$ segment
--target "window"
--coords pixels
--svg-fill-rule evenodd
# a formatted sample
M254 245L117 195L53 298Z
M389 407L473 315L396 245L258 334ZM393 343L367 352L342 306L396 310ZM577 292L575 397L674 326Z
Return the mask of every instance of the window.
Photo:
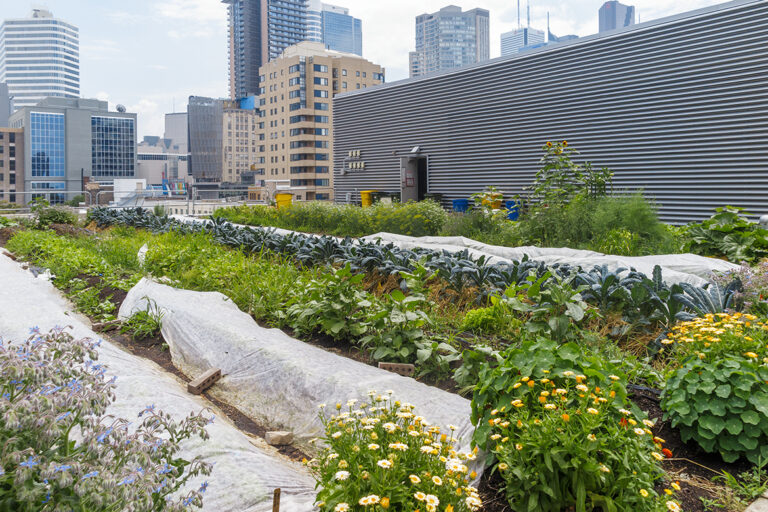
M31 175L35 177L65 177L65 147L64 114L31 112L30 117L30 135Z
M359 77L360 77L360 71L356 71L356 76Z
M134 176L134 157L136 144L135 125L134 119L114 117L92 116L91 120L92 128L92 177L129 177Z
M15 144L15 133L10 133L9 136L9 143L13 144L14 142Z
M289 98L292 99L299 98L301 95L301 90L297 89L298 90L293 90L289 92Z
M346 81L344 82L342 82L342 89L347 89L348 85Z
M290 79L289 80L289 87L299 85L301 84L301 78L299 77L295 77Z
M297 64L289 67L288 72L291 73L295 73L300 71L300 66L301 65Z
M328 179L316 179L315 182L315 186L320 187L328 187L329 185L330 180Z
M372 75L373 79L377 80L383 83L384 81L385 83L385 78L384 73L373 73Z
M315 160L322 161L326 161L329 159L329 155L326 153L317 153L315 156Z
M314 97L319 98L327 98L330 96L329 95L328 91L322 90L315 90L314 93Z
M327 166L316 166L315 169L315 173L318 174L328 174L329 172L329 167Z
M11 160L10 162L9 160L9 170L11 171L15 171L16 169L16 162L15 160Z
M314 84L317 85L327 86L328 84L328 80L327 78L319 77L314 77Z
M289 109L290 111L294 111L299 110L302 108L303 108L303 104L300 102L295 102L297 103L290 104Z
M346 69L342 69L342 76L347 76L347 71Z
M315 128L315 135L324 136L328 136L329 134L329 130L326 128Z
M326 65L314 64L314 71L317 72L327 73L328 72L328 68Z
M14 173L9 175L9 184L11 185L15 185L16 183L16 174ZM15 165L14 168L10 169L11 170L15 170ZM13 161L12 163L14 163Z
M36 191L65 190L65 182L51 182L33 181L31 184L32 191ZM46 199L52 204L59 204L64 202L65 193L34 193L31 199L42 198Z
M327 116L323 116L317 115L315 116L314 117L314 122L317 123L325 124L329 122L329 117Z
M363 78L366 78L367 77L367 73L365 72L362 73Z
M356 89L360 89L361 88L360 83L357 83L356 85Z
M314 106L315 110L328 111L329 109L329 104L325 102L315 102Z

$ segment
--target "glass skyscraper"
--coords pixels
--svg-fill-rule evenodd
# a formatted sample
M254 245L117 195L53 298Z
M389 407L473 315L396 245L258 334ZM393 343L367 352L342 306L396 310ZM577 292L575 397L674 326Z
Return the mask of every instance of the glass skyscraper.
M599 11L599 32L607 31L625 27L635 24L635 7L623 4L614 0L606 1Z
M528 27L519 28L501 35L501 55L504 56L512 55L527 47L537 46L545 43L545 35L544 31L539 30Z
M416 50L409 54L410 62L410 73L411 77L427 75L435 72L459 68L471 64L490 59L489 11L482 9L475 9L464 12L458 6L448 6L435 13L419 15L416 19Z
M325 45L326 49L358 55L362 56L362 20L355 18L349 14L349 9L323 3L319 0L311 0L307 18L307 40L321 42Z
M7 82L14 109L35 105L46 96L76 98L80 97L79 32L77 27L54 18L51 12L41 9L34 9L29 18L5 20L0 27L0 82Z
M99 179L105 177L133 177L135 173L135 163L136 143L135 120L130 118L99 116L93 115L91 119L92 163L92 177Z

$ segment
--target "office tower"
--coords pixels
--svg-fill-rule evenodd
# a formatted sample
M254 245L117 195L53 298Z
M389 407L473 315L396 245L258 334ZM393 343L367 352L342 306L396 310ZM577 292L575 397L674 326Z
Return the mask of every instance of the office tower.
M262 66L262 90L259 102L261 106L259 154L264 157L255 168L257 184L249 195L257 200L266 200L274 197L275 192L293 192L295 200L332 200L333 172L331 165L333 158L333 97L338 93L364 89L384 82L384 69L356 55L326 50L320 42L304 42L286 49L282 57Z
M228 5L229 25L229 47L230 95L233 100L255 94L258 90L258 73L259 67L270 60L278 57L286 47L307 39L307 22L308 0L221 0Z
M599 11L599 32L602 32L630 26L635 24L635 7L622 4L615 0L606 1Z
M416 17L416 50L409 53L409 68L412 77L422 76L441 71L459 68L467 65L490 59L489 12L483 9L475 9L463 12L460 7L451 5L431 14L424 14Z
M259 114L252 97L250 102L246 99L239 101L225 101L223 106L222 125L222 176L221 181L225 183L241 183L244 177L250 173L253 166L264 161L264 156L257 156L259 141L258 127L260 120Z
M545 43L545 35L544 31L539 30L528 27L519 28L501 35L501 55L506 56L516 54L521 50L526 48L538 46Z
M224 104L223 100L203 97L190 96L188 106L188 147L190 156L189 167L189 173L197 181L220 182L222 174L223 144L223 112Z
M24 176L25 202L40 195L52 202L61 202L80 193L83 186L82 178L89 177L91 181L107 184L113 183L116 178L132 178L135 174L136 150L136 113L126 113L121 109L117 112L110 112L106 101L49 97L43 100L33 107L23 107L11 115L9 124L13 128L23 128L25 153Z
M179 195L183 193L185 184L188 177L188 155L175 150L174 140L167 138L161 138L157 136L145 136L143 141L137 147L136 179L145 179L148 186L162 186L164 191L168 195Z
M7 83L14 110L27 106L33 106L46 97L80 98L79 46L79 33L78 28L61 20L54 18L51 12L43 9L33 9L29 18L19 19L7 19L0 26L0 82Z
M342 52L362 55L362 21L349 15L349 9L323 3L319 0L311 0L307 20L307 40L322 42L327 49Z
M23 203L24 177L24 142L23 129L16 129L0 127L0 203L7 202L14 203L18 202Z

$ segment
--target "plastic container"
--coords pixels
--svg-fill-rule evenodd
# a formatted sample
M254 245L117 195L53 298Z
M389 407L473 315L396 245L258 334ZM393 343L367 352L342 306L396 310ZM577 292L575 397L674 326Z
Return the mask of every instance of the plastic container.
M507 218L512 221L517 221L519 218L519 208L516 201L506 201L505 205L508 212Z
M362 207L368 207L372 206L373 202L373 194L377 192L376 190L370 190L366 191L360 191L361 197L361 201Z
M277 193L275 197L276 204L278 209L290 207L292 203L292 199L293 195L289 193Z
M456 199L452 201L453 207L454 212L464 213L468 211L469 207L469 199Z

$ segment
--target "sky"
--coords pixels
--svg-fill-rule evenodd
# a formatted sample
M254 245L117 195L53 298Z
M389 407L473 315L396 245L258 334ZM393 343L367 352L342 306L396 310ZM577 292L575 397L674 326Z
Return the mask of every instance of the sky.
M138 136L164 134L164 113L185 111L189 95L217 97L228 97L227 9L219 0L49 0L41 2L29 2L25 0L0 0L0 19L27 17L33 6L48 8L55 16L79 27L81 46L81 96L109 101L111 109L118 104L124 104L128 111L138 113ZM448 4L460 5L464 10L478 7L490 10L491 40L491 57L500 56L500 33L517 27L517 3L513 0L327 0L349 8L352 15L363 20L363 53L365 58L386 68L387 82L408 78L408 52L414 48L414 19L417 15L438 10ZM552 33L557 35L576 34L583 36L596 33L598 28L598 10L605 0L531 0L531 27L545 30L548 11ZM636 0L635 4L642 22L720 3L720 0ZM525 0L521 0L522 19L525 25Z

